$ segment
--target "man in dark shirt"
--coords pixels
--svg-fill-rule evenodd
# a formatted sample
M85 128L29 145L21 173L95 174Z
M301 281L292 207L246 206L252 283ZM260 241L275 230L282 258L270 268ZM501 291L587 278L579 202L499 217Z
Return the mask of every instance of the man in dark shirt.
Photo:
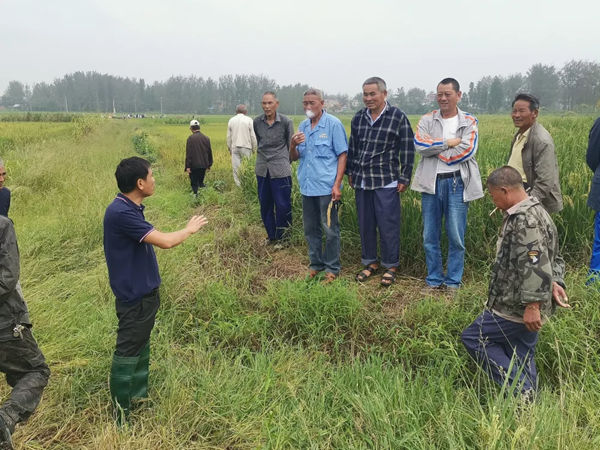
M23 297L19 281L20 273L19 253L14 227L10 219L0 216L0 371L4 373L12 391L0 407L0 449L12 449L11 437L17 423L25 421L34 411L41 399L43 391L48 381L50 371L32 333L28 309Z
M378 77L372 77L363 82L363 100L366 107L357 112L351 122L351 133L349 143L346 171L350 185L355 189L355 194L362 251L361 261L365 268L356 277L357 281L363 282L379 269L377 254L377 230L378 228L381 253L381 264L386 270L381 280L381 285L388 287L394 282L399 262L400 234L400 193L405 191L409 184L413 168L414 152L413 133L408 119L402 111L387 102L387 93L385 81Z
M149 162L139 157L132 157L120 161L115 174L120 192L106 210L104 221L104 248L111 288L116 298L116 311L119 323L117 333L116 349L114 353L110 377L111 398L115 406L115 418L119 424L123 424L129 412L132 399L147 397L150 346L149 339L159 305L159 288L161 281L153 245L166 249L176 246L198 231L207 221L204 216L193 216L184 229L166 234L155 229L144 217L142 201L154 193L155 182Z
M294 130L292 120L277 112L279 102L274 92L264 92L262 99L262 106L264 114L254 118L254 128L258 145L255 171L257 178L257 187L262 219L268 236L268 242L278 246L286 230L291 225L292 219L291 192L292 185L289 152L290 141Z
M200 125L197 119L190 122L190 129L193 133L187 138L186 148L185 171L189 174L193 195L197 197L198 188L205 187L204 180L206 171L210 169L213 163L212 151L210 141L208 137L200 132Z
M0 159L0 215L7 217L9 210L10 206L11 194L10 190L4 186L5 179L7 174L3 160Z
M588 207L595 211L594 239L590 264L588 284L597 283L600 287L600 118L597 118L590 132L586 160L589 167L594 173L587 202Z

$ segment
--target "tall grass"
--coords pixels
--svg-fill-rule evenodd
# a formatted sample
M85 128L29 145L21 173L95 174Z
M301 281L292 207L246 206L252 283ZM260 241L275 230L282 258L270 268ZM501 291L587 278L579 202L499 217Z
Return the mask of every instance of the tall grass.
M403 277L389 290L381 290L375 281L359 287L351 280L360 256L352 190L344 189L342 279L329 286L303 281L307 261L301 228L299 194L294 190L293 247L277 253L262 244L264 232L260 223L252 161L246 163L240 190L233 185L229 155L225 147L225 118L205 120L201 130L211 138L215 161L199 200L191 199L183 162L188 125L172 125L150 120L101 121L88 134L75 138L72 124L0 124L0 134L12 143L1 150L10 175L7 185L13 190L12 214L21 249L23 290L30 307L35 333L51 367L52 377L39 409L14 437L23 448L384 448L429 449L490 448L591 449L600 446L600 357L596 345L600 336L598 295L584 288L590 226L583 201L588 183L582 157L590 118L542 118L556 140L564 192L571 200L558 218L563 248L571 267L567 282L574 310L561 312L541 330L537 359L541 389L536 405L526 408L502 394L470 360L459 342L460 331L479 313L486 295L488 269L499 219L487 215L492 205L487 199L474 202L469 212L467 285L453 302L419 296L419 283L406 275L423 276L419 199L414 193L403 194ZM177 248L157 252L162 277L161 306L152 340L151 404L134 412L130 426L119 431L111 421L107 380L115 339L116 319L102 251L102 216L116 192L114 169L121 158L137 154L131 138L140 133L155 152L156 194L146 200L146 217L161 231L181 228L192 213L203 213L210 219L206 228ZM484 176L506 160L512 128L506 117L480 116L481 144L478 159Z

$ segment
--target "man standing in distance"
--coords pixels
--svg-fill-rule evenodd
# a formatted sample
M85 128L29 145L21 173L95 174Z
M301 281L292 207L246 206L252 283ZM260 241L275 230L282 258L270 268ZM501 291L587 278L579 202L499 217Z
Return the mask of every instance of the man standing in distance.
M0 159L0 215L7 217L9 211L11 198L11 194L10 190L6 187L4 185L7 173L5 167L4 161Z
M269 244L279 245L284 233L292 222L291 189L292 185L289 149L291 137L293 133L293 122L285 116L277 112L279 102L274 92L268 91L263 94L262 103L263 114L254 119L254 128L258 145L255 171L257 178L258 197L260 203L262 220L266 230Z
M470 355L481 365L495 382L502 386L506 383L508 388L515 384L526 400L531 400L537 388L537 374L534 356L539 331L546 320L555 310L555 303L562 307L569 307L563 279L565 268L564 262L559 252L559 244L556 226L537 198L528 197L522 183L522 176L512 167L504 166L491 173L487 180L489 193L496 206L504 212L504 218L497 244L497 252L490 279L488 300L484 311L462 334L462 341Z
M196 198L199 188L205 187L204 180L206 171L210 169L213 163L213 158L210 140L208 137L200 132L200 123L195 119L190 122L190 129L193 133L187 138L186 149L185 170L189 175L193 194Z
M459 109L457 105L462 95L458 81L452 78L445 78L437 85L437 101L440 109L424 115L419 122L414 140L416 150L421 156L411 187L414 190L422 193L423 238L428 274L426 278L427 289L437 289L447 287L453 293L460 287L464 267L465 235L469 202L484 196L478 165L475 159L478 144L478 123L475 117ZM449 243L446 274L444 274L440 242L443 218Z
M292 161L300 159L297 175L302 196L304 232L309 248L310 269L309 278L313 278L324 269L327 283L333 281L339 274L341 268L340 257L340 231L338 219L338 207L341 196L342 182L346 167L347 153L347 140L344 128L340 120L325 111L322 92L316 89L309 89L303 95L303 105L307 118L299 125L299 131L291 137L290 157ZM325 230L325 251L322 245L322 230Z
M110 284L116 299L115 303L118 322L116 349L113 358L110 377L110 391L117 421L120 425L127 419L132 399L142 399L147 397L150 351L150 336L159 306L159 288L161 281L153 245L166 249L180 244L207 223L205 216L193 216L184 229L169 233L160 232L145 220L143 200L154 193L155 182L149 162L139 157L131 157L121 161L117 167L115 175L120 192L106 210L104 220L104 249Z
M357 281L364 281L379 269L377 254L377 228L379 232L381 254L381 265L387 269L381 280L382 286L390 286L395 279L399 262L401 207L399 193L405 191L409 184L413 168L414 152L413 133L408 119L404 113L387 102L387 93L385 81L378 77L367 78L363 85L363 100L366 107L357 112L351 122L351 132L348 151L347 172L350 185L354 187L361 240L363 270L356 277Z
M547 130L536 121L539 111L539 100L531 94L522 93L517 95L512 104L513 109L511 115L514 125L519 129L514 137L511 145L512 151L507 165L513 167L521 174L525 188L531 196L537 198L549 213L555 213L562 210L563 204L560 186L558 167L553 139Z
M597 283L600 285L600 118L597 118L590 132L586 160L589 167L594 173L588 197L587 205L595 211L594 230L594 239L590 264L588 284Z
M253 120L247 116L247 108L245 104L241 104L236 107L236 115L229 120L227 131L227 146L232 158L233 177L236 185L240 187L240 182L238 174L239 167L243 158L247 158L251 156L253 149L257 147L257 141L253 126Z

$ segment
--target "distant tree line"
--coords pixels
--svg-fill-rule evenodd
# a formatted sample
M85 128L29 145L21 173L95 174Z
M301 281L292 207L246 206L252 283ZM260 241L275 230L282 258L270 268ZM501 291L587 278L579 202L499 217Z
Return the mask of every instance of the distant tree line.
M49 83L43 82L30 86L17 81L11 81L0 100L0 105L9 108L32 111L95 112L108 113L140 113L233 114L238 103L248 104L249 112L252 116L261 112L260 100L263 92L271 90L276 92L280 101L280 111L287 114L302 113L300 99L304 91L310 87L306 84L278 85L276 81L263 75L223 75L217 79L192 76L177 76L149 85L143 79L127 78L93 72L75 72ZM588 61L572 60L559 69L552 65L535 64L524 74L517 73L507 76L485 76L478 81L461 85L463 93L462 108L475 112L495 113L508 110L516 93L526 91L538 96L544 109L558 111L592 112L600 108L600 64ZM406 91L402 88L390 89L388 98L391 103L398 106L408 114L422 114L436 107L435 92L414 87ZM359 92L354 98L344 94L326 95L329 109L338 112L353 112L362 106L362 96Z
M237 104L244 103L248 105L250 114L257 114L262 111L260 101L263 91L276 91L282 105L287 113L292 113L300 107L295 104L309 86L300 84L284 86L279 86L274 80L262 75L223 75L216 80L211 78L174 76L163 82L156 82L148 86L143 79L125 78L94 72L76 72L50 83L36 83L33 88L18 81L11 81L1 99L1 104L6 107L24 110L42 111L90 112L113 113L152 113L233 114Z
M586 61L572 60L559 69L552 65L536 64L530 67L526 74L517 73L505 77L499 76L485 76L478 81L460 86L463 93L461 108L474 112L493 113L509 110L516 94L520 92L532 93L540 99L541 106L546 110L559 111L591 112L600 109L600 64ZM400 107L408 114L422 114L437 106L434 91L427 92L423 89L413 88L406 92L401 88L389 93L390 102Z

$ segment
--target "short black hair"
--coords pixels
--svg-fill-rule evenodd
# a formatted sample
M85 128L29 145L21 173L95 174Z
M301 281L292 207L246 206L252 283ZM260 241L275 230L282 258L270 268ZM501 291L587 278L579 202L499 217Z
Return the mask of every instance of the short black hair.
M521 93L517 94L511 105L513 108L516 101L523 100L529 102L529 108L531 112L539 110L540 104L538 98L531 94L527 93Z
M452 78L444 78L438 83L438 87L440 85L452 84L452 87L455 92L459 92L460 91L460 87L459 83L456 79Z
M121 160L117 167L115 175L120 192L125 193L132 192L136 187L138 179L144 179L148 176L151 165L149 161L139 157L132 157Z
M189 128L194 131L199 130L200 130L200 125L194 125Z
M521 174L514 168L510 166L506 165L501 167L494 170L488 177L486 182L489 187L499 188L503 187L507 187L514 188L523 187L523 182Z

